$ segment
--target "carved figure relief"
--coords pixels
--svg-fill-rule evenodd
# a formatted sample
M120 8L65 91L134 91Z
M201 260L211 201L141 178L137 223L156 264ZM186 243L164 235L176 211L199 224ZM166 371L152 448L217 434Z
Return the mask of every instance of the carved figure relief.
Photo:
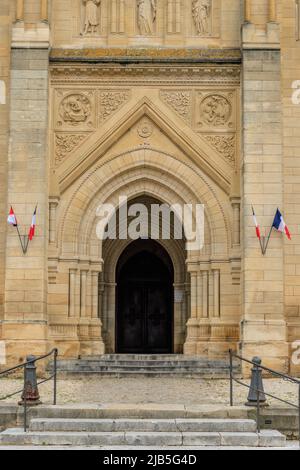
M82 2L85 8L84 26L84 30L82 31L82 35L85 36L89 34L96 34L100 23L99 18L100 14L98 10L99 10L99 5L101 4L101 0L82 0Z
M181 118L190 123L191 121L191 107L192 101L191 92L187 91L161 91L160 95L162 100L176 112Z
M210 21L212 5L212 0L193 0L192 8L192 12L196 28L198 34L202 36L210 34Z
M62 125L64 123L73 126L78 126L84 123L88 123L89 117L91 116L92 110L91 103L87 96L80 94L72 94L65 97L62 101L59 108L59 114L62 120L63 121L58 124Z
M141 35L149 35L153 34L156 17L157 9L157 0L137 0L137 8L138 12L137 13L139 29Z
M104 91L99 93L99 121L103 121L107 119L118 110L129 100L131 95L129 91Z
M232 112L232 108L231 104L228 99L221 95L214 94L216 95L210 95L204 98L200 105L200 115L205 124L211 126L216 127L220 127L225 126L228 122L231 116Z

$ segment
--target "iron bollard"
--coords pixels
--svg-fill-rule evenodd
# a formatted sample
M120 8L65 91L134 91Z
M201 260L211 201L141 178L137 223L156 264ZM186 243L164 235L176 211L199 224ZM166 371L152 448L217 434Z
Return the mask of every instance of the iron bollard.
M262 406L268 406L264 390L263 380L262 375L262 370L259 366L261 365L262 361L259 357L254 357L252 362L256 363L255 364L252 369L251 382L250 389L248 397L248 401L245 406L253 407L257 407L258 403Z
M27 363L25 367L24 374L24 388L22 396L19 405L24 406L36 406L41 404L40 398L37 381L36 367L35 363L36 357L31 355L27 357Z

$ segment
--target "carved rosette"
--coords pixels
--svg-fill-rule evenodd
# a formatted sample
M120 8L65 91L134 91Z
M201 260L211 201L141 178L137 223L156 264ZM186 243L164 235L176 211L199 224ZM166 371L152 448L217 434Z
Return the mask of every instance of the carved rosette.
M137 130L139 136L144 139L147 139L152 136L154 128L153 129L153 125L149 119L145 118L139 123Z
M131 97L131 94L129 90L121 90L119 91L103 91L99 92L98 105L98 119L101 123L109 118L128 102Z
M204 137L215 150L231 165L234 166L235 164L235 156L236 140L235 135L204 135Z
M190 124L192 119L192 93L189 91L166 91L164 90L160 92L160 96L163 102L164 102L184 120Z
M65 158L83 142L87 138L87 134L55 134L55 166L59 166Z

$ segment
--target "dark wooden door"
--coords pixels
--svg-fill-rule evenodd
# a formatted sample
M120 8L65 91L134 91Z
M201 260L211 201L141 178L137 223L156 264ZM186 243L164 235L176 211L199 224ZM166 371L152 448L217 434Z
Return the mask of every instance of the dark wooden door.
M144 354L165 354L172 353L173 333L173 282L172 277L162 262L150 253L142 252L130 259L121 271L118 281L117 294L117 352L121 353Z

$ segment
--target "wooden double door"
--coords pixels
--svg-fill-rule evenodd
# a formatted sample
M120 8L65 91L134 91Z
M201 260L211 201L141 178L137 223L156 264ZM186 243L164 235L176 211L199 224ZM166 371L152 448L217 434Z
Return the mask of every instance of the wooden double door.
M150 249L154 245L151 243L148 250L144 249L127 258L119 270L117 282L117 308L116 349L118 353L139 354L167 354L173 352L173 272L169 261L160 247L156 252ZM140 247L148 246L141 241Z

